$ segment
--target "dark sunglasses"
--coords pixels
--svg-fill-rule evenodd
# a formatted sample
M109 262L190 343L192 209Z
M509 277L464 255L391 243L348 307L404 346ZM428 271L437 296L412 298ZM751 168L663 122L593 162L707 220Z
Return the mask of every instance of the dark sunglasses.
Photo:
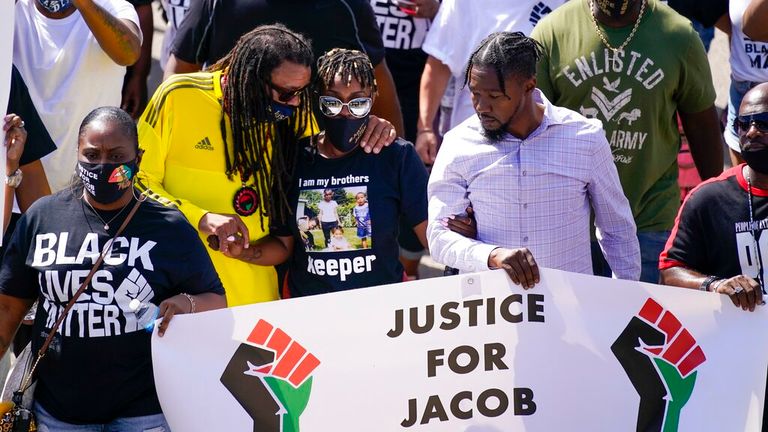
M740 116L735 119L734 124L735 131L738 135L741 132L746 133L753 124L760 133L768 133L768 112L763 112L761 113L756 113Z
M298 96L308 88L308 85L295 90L287 90L276 86L270 82L267 82L268 86L279 94L277 99L281 102L287 102L293 99L294 97Z

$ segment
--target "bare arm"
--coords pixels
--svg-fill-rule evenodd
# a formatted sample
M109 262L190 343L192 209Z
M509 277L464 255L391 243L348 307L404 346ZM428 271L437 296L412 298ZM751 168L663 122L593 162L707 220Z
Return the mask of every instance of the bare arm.
M427 221L423 221L415 226L413 228L414 233L424 248L428 250L428 244L426 231L427 225Z
M190 63L180 59L171 52L165 67L163 79L168 79L172 74L187 73L196 72L202 70L202 65L194 63Z
M213 293L201 293L203 294L191 295L192 302L183 294L178 294L161 302L159 315L163 318L158 328L158 334L161 338L167 329L174 315L193 313L225 308L227 307L226 298L224 295ZM193 308L193 301L194 303L194 311Z
M699 174L702 180L717 176L723 171L723 139L714 105L698 113L687 113L679 112L682 125L689 142L690 150Z
M230 242L227 251L223 252L226 255L251 264L266 266L273 266L285 262L293 251L294 241L293 236L282 236L268 235L250 244L248 248L242 248L242 242Z
M129 79L124 85L123 90L121 108L128 112L135 120L139 117L146 106L148 93L147 84L147 80L151 70L153 34L154 32L153 13L151 4L141 5L136 7L143 38L139 60L132 66L128 68Z
M734 305L741 308L746 311L754 311L756 305L764 304L762 292L760 285L755 279L744 275L739 275L729 278L716 279L710 285L709 290L715 293L720 294L728 295ZM660 275L661 284L693 289L699 289L708 276L692 269L678 266L661 270Z
M714 25L717 28L725 33L730 37L732 32L732 28L730 18L728 14L726 13L719 18Z
M437 137L436 132L432 130L434 121L440 105L440 101L445 91L451 76L450 68L434 57L429 56L425 65L420 84L419 105L419 114L417 124L417 136L415 148L423 162L428 165L433 164L437 153Z
M24 299L6 295L0 293L0 358L4 355L8 349L19 326L24 316L34 303L34 299Z
M132 65L139 59L141 51L141 36L138 28L133 22L115 17L92 0L73 0L73 3L80 13L101 47L110 58L118 64L124 66Z
M678 266L660 270L660 283L664 285L669 285L692 289L699 289L701 285L708 276L688 268Z
M384 59L374 68L374 72L378 87L378 96L372 108L372 114L390 121L394 127L398 136L403 136L405 132L403 124L403 119L394 81L390 71Z
M768 41L768 26L765 25L766 18L768 18L768 0L752 0L743 15L742 28L743 33L754 40L763 41Z
M26 212L29 207L38 199L51 194L51 192L43 166L40 160L38 160L22 166L20 168L23 174L23 181L16 190L16 198L20 209L22 213Z

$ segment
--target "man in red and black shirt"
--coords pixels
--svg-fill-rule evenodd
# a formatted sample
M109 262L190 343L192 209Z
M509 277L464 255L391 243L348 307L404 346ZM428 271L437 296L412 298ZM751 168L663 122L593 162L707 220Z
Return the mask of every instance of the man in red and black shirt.
M661 283L729 295L734 305L753 312L756 305L763 303L768 255L768 84L760 84L748 92L743 99L735 125L746 164L739 165L701 184L688 195L677 217L673 231L660 257Z

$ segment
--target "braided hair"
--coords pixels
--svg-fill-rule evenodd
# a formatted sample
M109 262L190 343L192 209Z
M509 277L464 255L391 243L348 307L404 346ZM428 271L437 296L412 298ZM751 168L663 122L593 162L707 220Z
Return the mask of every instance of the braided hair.
M227 83L223 90L223 111L220 126L225 149L226 173L230 178L236 174L245 179L253 177L254 187L261 198L260 214L262 227L264 217L278 217L285 221L290 213L288 198L288 188L295 169L300 137L312 124L308 88L299 94L300 103L296 113L286 120L275 123L272 117L271 73L286 61L311 68L314 59L309 40L279 24L258 26L240 38L233 49L223 58L208 69L213 71L222 70L226 75ZM225 114L230 117L232 132L232 143L227 141Z
M357 50L334 48L327 52L319 58L317 63L318 69L317 73L321 91L332 86L337 75L341 77L343 82L348 86L353 78L360 83L362 88L372 88L374 97L377 93L377 83L374 74L374 68L367 54Z
M536 64L543 54L541 44L534 39L526 36L521 32L496 32L483 39L471 56L465 72L464 81L464 87L469 83L472 66L483 66L495 69L499 82L499 86L506 95L504 82L506 77L515 76L525 79L533 77L536 73Z

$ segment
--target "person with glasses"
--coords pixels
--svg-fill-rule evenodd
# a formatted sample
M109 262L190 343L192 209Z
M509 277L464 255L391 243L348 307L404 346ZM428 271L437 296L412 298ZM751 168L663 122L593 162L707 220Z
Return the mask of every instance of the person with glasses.
M366 153L360 148L361 137L371 127L370 112L377 94L377 83L374 76L374 68L367 56L358 50L332 49L318 60L318 85L320 109L324 117L325 130L304 140L304 151L299 160L293 182L291 202L297 213L287 220L294 221L319 214L323 232L327 225L323 217L329 202L334 202L333 211L336 226L331 228L329 248L320 243L310 247L296 247L286 264L287 274L282 297L296 297L401 282L404 275L403 267L399 260L398 232L401 218L405 220L426 248L426 193L427 173L411 143L400 138L377 154ZM296 222L282 226L282 235L292 235L299 246L303 245L300 228ZM361 205L360 195L367 199L367 215L360 220L360 212L355 209ZM321 242L320 235L314 235L315 242Z
M726 171L716 178L706 181L690 192L681 208L671 235L660 258L661 283L727 295L734 305L745 310L754 311L757 304L762 304L765 291L765 267L768 257L768 141L768 83L761 83L745 94L734 122L734 132L739 138L741 154L746 163L738 165Z
M139 122L140 146L146 151L137 186L161 203L178 207L209 245L209 252L227 293L228 305L233 306L278 299L277 276L273 266L284 261L293 249L287 238L271 235L269 228L272 219L282 219L289 214L287 194L299 152L298 138L311 134L316 128L309 102L311 67L314 60L309 40L281 25L260 26L243 36L229 54L205 72L174 75L161 85L149 103ZM394 140L394 130L389 122L372 118L370 127L361 138L375 149Z

